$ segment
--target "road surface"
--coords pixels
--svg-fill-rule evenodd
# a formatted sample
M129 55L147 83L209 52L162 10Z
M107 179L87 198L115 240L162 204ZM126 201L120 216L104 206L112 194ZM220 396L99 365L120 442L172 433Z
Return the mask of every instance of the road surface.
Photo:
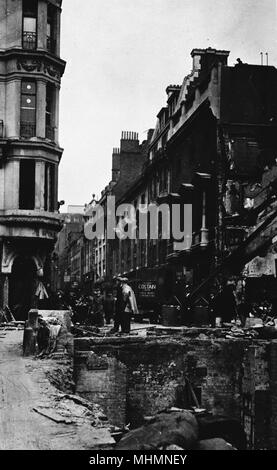
M106 430L98 430L90 426L81 426L74 424L57 423L47 417L42 416L34 411L34 407L43 407L50 410L53 403L53 396L59 392L48 382L43 370L43 361L22 357L22 347L23 331L16 330L12 331L0 330L0 450L78 450L98 448L99 440L105 442L105 438L109 438Z

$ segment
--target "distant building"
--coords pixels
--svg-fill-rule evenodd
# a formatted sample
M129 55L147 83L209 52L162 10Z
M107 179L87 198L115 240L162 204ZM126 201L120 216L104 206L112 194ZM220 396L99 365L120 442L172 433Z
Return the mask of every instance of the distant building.
M120 143L120 148L114 148L112 156L112 179L108 186L102 192L98 204L102 206L106 218L107 210L107 196L114 196L115 201L119 200L123 195L134 183L142 172L147 159L148 140L139 144L138 134L134 132L122 132ZM96 279L111 281L113 273L111 245L107 239L106 229L102 238L95 241L94 252L95 257ZM151 132L148 137L150 139Z
M57 196L58 180L58 168L63 152L59 145L59 95L61 79L65 68L65 63L60 57L60 36L61 0L0 0L0 185L0 300L1 306L9 305L15 311L17 320L24 320L33 303L38 281L43 278L46 284L49 278L49 256L54 246L60 227Z
M79 205L69 205L67 209L67 214L84 214L85 208L85 206Z
M52 257L52 271L51 286L53 291L69 289L74 284L75 286L80 284L82 279L82 255L83 233L84 218L82 213L84 208L81 208L81 213L68 213L60 214L60 219L63 224L63 226L59 234Z

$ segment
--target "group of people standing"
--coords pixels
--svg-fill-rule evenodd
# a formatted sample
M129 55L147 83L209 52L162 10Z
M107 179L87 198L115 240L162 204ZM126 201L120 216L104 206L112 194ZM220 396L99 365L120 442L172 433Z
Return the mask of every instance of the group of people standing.
M95 285L92 294L75 299L71 307L73 311L73 319L74 323L80 323L89 326L101 327L110 325L112 320L114 320L114 325L110 332L112 334L120 331L123 333L129 333L131 328L131 316L138 313L138 311L135 294L127 278L121 277L115 277L113 288L110 285L110 289L103 292L101 285Z

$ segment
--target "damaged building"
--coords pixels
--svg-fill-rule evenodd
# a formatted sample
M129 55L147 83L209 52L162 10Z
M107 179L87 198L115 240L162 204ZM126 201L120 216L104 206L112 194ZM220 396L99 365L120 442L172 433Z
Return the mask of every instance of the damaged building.
M189 285L190 297L197 313L208 304L210 293L218 290L227 279L234 279L237 290L243 290L249 301L256 301L266 294L274 303L276 295L276 249L274 244L276 228L274 204L275 200L277 168L276 163L277 89L276 84L277 72L274 66L251 65L238 60L234 66L228 65L229 51L208 48L192 50L193 65L191 73L185 77L181 85L171 85L167 87L167 102L157 115L157 124L149 146L148 157L141 174L133 185L118 199L117 203L131 203L135 206L154 203L167 203L171 209L176 204L180 205L182 215L184 205L190 206L191 243L181 245L172 237L168 240L162 239L160 227L158 239L111 240L113 257L108 259L112 266L106 273L125 275L135 284L149 282L155 286L159 304L172 299L173 294L184 302L185 285ZM201 312L198 322L208 321Z

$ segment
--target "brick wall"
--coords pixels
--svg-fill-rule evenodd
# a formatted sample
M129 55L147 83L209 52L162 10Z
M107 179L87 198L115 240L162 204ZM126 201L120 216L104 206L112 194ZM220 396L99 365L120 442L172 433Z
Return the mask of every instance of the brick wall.
M241 420L246 431L249 448L264 449L276 446L277 434L277 341L250 341L242 339L195 339L183 337L150 339L134 338L115 338L75 339L75 368L76 392L102 405L112 423L120 426L129 422L133 425L140 425L144 416L152 415L170 406L187 407L194 404L192 389L200 406L215 414L222 414ZM99 365L103 360L102 369Z

